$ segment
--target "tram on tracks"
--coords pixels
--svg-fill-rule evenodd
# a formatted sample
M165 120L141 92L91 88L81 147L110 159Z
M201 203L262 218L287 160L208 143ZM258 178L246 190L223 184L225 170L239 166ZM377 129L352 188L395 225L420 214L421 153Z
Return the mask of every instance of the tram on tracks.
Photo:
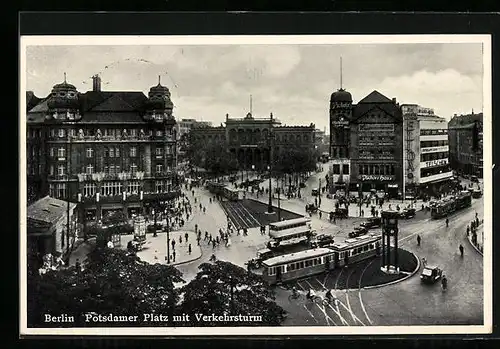
M228 186L226 186L222 189L222 193L223 197L231 201L235 201L242 200L244 197L244 191L239 189L235 189Z
M458 195L450 196L443 199L439 201L434 203L431 208L431 217L435 219L443 218L455 212L460 210L471 206L472 200L472 193L469 191L461 191Z
M340 243L334 243L325 247L305 250L294 253L277 256L262 261L262 268L252 271L261 275L268 282L272 285L286 282L326 272L333 269L343 267L344 265L354 263L377 256L380 252L382 238L381 234L376 234L372 233L356 238L348 239Z

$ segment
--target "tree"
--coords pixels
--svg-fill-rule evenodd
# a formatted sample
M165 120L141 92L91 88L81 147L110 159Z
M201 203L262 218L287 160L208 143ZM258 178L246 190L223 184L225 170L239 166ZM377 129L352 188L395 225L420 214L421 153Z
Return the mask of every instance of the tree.
M142 315L151 313L169 315L170 321L175 311L175 307L179 300L179 293L173 284L183 282L180 271L171 266L159 264L152 265L142 261L137 257L122 250L103 248L96 248L88 257L81 270L74 267L49 272L43 275L39 275L32 272L28 273L28 322L30 326L48 326L44 321L44 314L66 314L75 318L75 323L61 323L57 326L86 326L84 314L90 313L124 315L139 315L138 321L142 321ZM93 326L104 326L123 325L123 323L115 323L106 322L93 324ZM135 326L149 326L153 324L140 322L128 325Z
M279 153L275 162L275 169L278 173L291 175L292 174L303 174L307 172L315 170L316 166L317 150L299 146L300 145L292 145L284 149Z
M182 309L184 313L195 314L240 315L262 315L264 321L260 322L251 321L247 322L221 322L217 321L211 322L199 322L195 317L191 316L191 326L233 326L237 325L248 326L279 325L284 319L285 311L274 302L274 293L267 282L260 277L240 267L228 262L218 260L213 263L204 263L199 266L200 270L194 279L182 289L183 297Z

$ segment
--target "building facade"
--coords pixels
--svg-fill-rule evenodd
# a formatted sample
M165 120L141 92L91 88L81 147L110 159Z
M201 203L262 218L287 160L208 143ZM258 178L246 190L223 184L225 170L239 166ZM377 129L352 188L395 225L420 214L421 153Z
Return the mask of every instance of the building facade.
M483 177L483 113L473 114L465 115L455 115L448 124L448 136L450 152L450 164L453 169L465 175L475 175L481 178Z
M93 90L81 94L75 87L65 81L54 86L50 95L27 111L27 149L28 193L37 198L45 195L78 203L79 212L85 220L100 220L105 212L121 210L127 215L135 213L146 213L160 201L167 201L176 197L180 193L178 177L176 172L177 160L177 133L172 112L173 107L169 89L159 84L151 88L147 96L140 92L102 91L100 76L93 76Z
M255 118L250 112L243 118L230 118L226 115L225 125L216 127L212 127L197 125L191 130L194 139L202 142L221 142L234 157L238 160L239 166L242 170L249 170L253 169L261 171L266 170L269 163L270 155L270 149L273 149L273 157L291 145L313 150L315 146L315 125L303 126L285 126L277 119L272 117L272 113L269 118ZM268 135L272 134L272 140Z
M340 189L351 191L367 192L373 190L383 190L390 196L395 197L402 194L402 126L403 122L401 108L395 99L389 99L378 92L374 91L354 105L351 94L343 88L332 94L330 98L330 146L331 162L330 175L331 181L330 192L333 193Z
M433 109L429 108L425 108L415 104L406 104L401 106L403 113L403 133L404 181L405 195L412 196L423 194L434 195L442 191L443 187L449 184L449 181L453 176L449 161L448 128L447 121L443 118L435 115Z

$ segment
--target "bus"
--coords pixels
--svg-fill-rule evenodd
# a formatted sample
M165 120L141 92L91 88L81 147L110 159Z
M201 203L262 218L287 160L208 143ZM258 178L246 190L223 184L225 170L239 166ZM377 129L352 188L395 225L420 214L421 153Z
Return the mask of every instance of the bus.
M261 269L254 271L262 276L269 284L273 285L327 272L336 268L342 267L346 264L354 263L377 256L380 252L382 238L381 234L371 234L346 240L342 243L335 243L324 247L305 250L294 253L273 257L263 261Z
M294 245L302 243L307 243L312 233L312 231L309 218L303 217L294 219L271 223L269 225L269 236L272 238L268 245L272 248L288 246Z
M435 219L442 218L447 216L457 211L471 206L472 198L471 192L467 191L462 191L457 195L448 197L441 200L433 204L431 208L431 217Z

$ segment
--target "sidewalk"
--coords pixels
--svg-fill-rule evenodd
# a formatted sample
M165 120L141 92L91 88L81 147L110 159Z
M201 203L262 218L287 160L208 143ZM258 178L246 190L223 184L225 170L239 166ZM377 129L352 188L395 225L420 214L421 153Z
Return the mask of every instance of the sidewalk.
M169 249L171 259L170 260L170 265L177 265L193 261L200 258L202 255L201 247L197 245L196 234L192 231L181 230L179 231L174 231L169 233L170 242ZM167 260L165 258L167 254L167 233L160 233L155 237L151 234L147 234L147 241L142 250L137 252L137 256L142 260L152 264L160 263L161 264L167 264ZM122 248L126 249L127 243L133 239L133 235L128 237L130 238L122 240ZM175 262L173 258L172 240L175 240ZM192 250L189 255L188 247L190 243ZM185 242L185 233L188 233L188 240ZM182 238L182 242L180 242L179 238Z

